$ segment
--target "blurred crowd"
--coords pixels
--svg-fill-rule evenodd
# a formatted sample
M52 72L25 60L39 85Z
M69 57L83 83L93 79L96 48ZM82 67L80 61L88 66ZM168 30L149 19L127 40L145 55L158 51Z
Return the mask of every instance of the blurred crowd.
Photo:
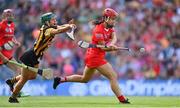
M84 60L85 50L78 47L76 41L82 39L87 41L91 41L91 37L92 35L91 31L93 26L91 23L92 20L97 18L101 16L102 10L108 7L115 9L119 14L119 18L116 25L115 30L117 34L118 40L117 45L137 49L144 47L147 52L137 55L132 55L125 51L112 52L107 54L108 61L112 64L120 79L155 79L159 78L166 79L180 79L180 0L0 0L0 12L2 13L3 9L10 8L14 9L15 14L16 18L15 20L16 26L16 35L17 39L22 43L21 47L17 48L14 56L17 60L25 50L32 47L33 44L38 35L39 31L40 23L40 17L43 13L48 12L54 12L57 16L58 23L62 24L66 23L73 18L77 24L77 28L75 34L76 38L75 42L67 38L66 34L62 34L56 37L52 46L46 53L41 63L41 67L44 68L51 67L54 71L54 76L64 76L74 74L82 74L84 66ZM0 79L5 79L13 75L6 67L2 66L0 68ZM94 78L99 78L97 73Z

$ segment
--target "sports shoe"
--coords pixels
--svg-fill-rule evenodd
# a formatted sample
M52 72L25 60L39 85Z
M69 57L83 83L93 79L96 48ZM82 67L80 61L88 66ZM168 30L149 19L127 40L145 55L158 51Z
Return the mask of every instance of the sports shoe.
M14 82L13 84L9 78L7 81L6 79L6 83L10 88L11 92L13 92L14 88ZM18 93L17 97L19 98L20 97L27 97L31 95L27 94L26 94L22 92Z
M120 103L125 104L130 104L128 97L127 99L123 100L125 101L120 101Z
M13 91L14 87L14 82L13 84L9 78L8 80L7 78L6 83L10 88L11 91Z
M16 99L18 98L9 97L9 100L7 100L11 103L18 103L20 102Z
M57 77L55 77L54 80L53 85L53 89L56 89L59 84L60 84L61 78Z

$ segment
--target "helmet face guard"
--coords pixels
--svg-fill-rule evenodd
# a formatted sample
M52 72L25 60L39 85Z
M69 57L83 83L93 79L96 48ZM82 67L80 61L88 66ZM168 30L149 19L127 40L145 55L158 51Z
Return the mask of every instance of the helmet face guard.
M44 14L41 16L41 24L43 25L47 23L45 22L50 22L51 19L55 17L55 14L51 13L53 12L49 12Z
M2 14L2 18L6 20L11 22L12 21L14 20L14 16L13 11L12 9L5 9Z

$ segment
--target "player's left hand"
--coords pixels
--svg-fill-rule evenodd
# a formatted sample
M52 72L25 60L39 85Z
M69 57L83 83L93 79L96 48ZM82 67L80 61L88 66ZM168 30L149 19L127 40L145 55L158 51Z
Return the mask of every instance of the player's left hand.
M13 37L12 41L15 45L19 47L21 45L20 42L19 42L14 38Z
M109 44L108 47L111 48L112 52L113 51L119 50L119 47L114 44Z

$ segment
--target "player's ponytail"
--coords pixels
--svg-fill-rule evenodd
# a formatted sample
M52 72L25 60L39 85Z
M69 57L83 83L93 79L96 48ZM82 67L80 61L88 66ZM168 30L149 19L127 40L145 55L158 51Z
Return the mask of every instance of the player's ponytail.
M102 17L103 16L99 17L92 21L93 26L94 25L98 25L104 22L104 18Z

